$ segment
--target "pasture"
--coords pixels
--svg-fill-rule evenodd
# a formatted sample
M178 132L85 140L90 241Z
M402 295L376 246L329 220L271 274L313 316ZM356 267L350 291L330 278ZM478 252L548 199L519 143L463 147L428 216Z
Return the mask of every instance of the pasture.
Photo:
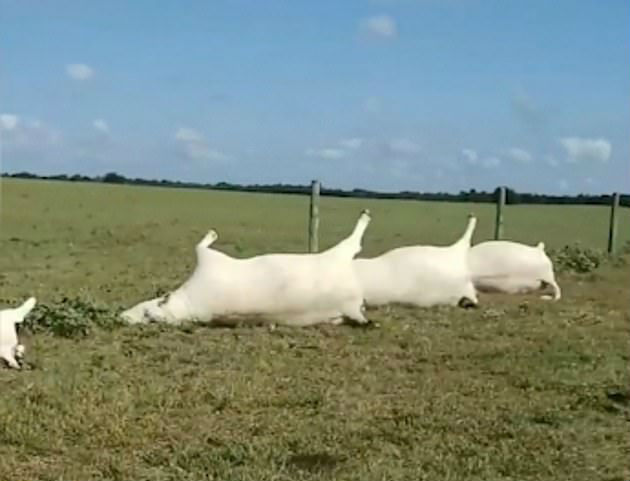
M564 297L559 303L544 302L536 296L481 295L479 310L449 308L417 309L398 307L368 311L367 316L380 324L380 328L332 327L266 329L262 327L212 328L197 326L107 326L92 329L86 336L59 337L47 332L20 332L31 368L20 372L0 368L0 479L5 480L463 480L547 480L556 479L624 481L630 479L629 313L630 268L624 263L607 263L592 274L558 274ZM39 312L64 312L63 296L104 308L84 315L108 316L182 282L194 266L193 245L213 226L220 235L215 247L238 257L273 251L305 252L307 245L308 197L35 181L2 180L0 210L0 307L37 295ZM474 242L492 237L495 206L485 205L321 198L320 249L327 248L349 233L362 207L370 208L373 217L364 239L363 256L414 243L449 244L462 234L469 211L479 216ZM601 207L567 206L507 206L505 214L505 237L533 244L543 239L549 250L579 240L584 246L605 248L609 210ZM630 240L630 220L627 209L620 210L619 246Z

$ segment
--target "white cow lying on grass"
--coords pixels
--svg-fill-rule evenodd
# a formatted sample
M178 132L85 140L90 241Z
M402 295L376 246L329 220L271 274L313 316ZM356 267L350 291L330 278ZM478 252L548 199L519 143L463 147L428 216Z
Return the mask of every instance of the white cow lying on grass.
M462 307L476 306L478 301L469 270L467 259L472 236L477 222L476 217L470 214L466 230L460 239L450 246L433 246L425 245L407 246L393 249L377 257L371 258L358 258L354 260L354 266L362 286L365 300L368 306L375 306L393 303L414 305L424 307L439 305L458 305Z
M36 302L36 298L32 297L28 299L19 307L0 310L0 356L11 368L20 369L19 361L24 358L25 348L22 344L19 344L16 329L16 324L21 323L35 306Z
M477 244L471 248L469 259L475 287L481 292L501 292L513 294L545 289L549 285L553 290L553 296L543 295L542 299L561 299L561 290L555 279L552 262L546 254L542 242L534 247L511 241L487 241Z
M197 265L189 279L177 289L162 297L143 302L123 312L121 316L129 323L164 322L176 324L186 320L224 324L230 324L241 319L251 319L295 326L305 326L323 323L340 324L346 317L364 325L367 321L363 314L364 309L361 288L352 267L353 257L360 252L363 235L370 221L369 211L363 210L351 235L326 251L310 254L275 253L237 259L210 247L219 235L211 229L196 247Z

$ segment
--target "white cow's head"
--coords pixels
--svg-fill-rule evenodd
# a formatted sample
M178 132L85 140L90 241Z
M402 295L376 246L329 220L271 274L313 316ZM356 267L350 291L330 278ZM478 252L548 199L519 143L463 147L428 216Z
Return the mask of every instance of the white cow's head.
M177 324L192 317L184 292L177 290L163 296L138 303L138 304L126 310L120 314L121 318L128 323L132 324L158 322L163 323Z

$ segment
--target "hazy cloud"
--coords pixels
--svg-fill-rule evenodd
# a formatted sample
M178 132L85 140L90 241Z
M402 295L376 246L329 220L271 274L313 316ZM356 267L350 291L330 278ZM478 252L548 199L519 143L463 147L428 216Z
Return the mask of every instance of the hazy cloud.
M610 157L612 149L610 142L602 138L594 139L574 137L565 137L558 140L567 152L567 162L589 161L606 162Z
M517 120L526 127L534 131L540 131L546 128L547 122L547 115L539 105L527 94L521 91L514 95L511 100L511 109Z
M176 131L175 136L176 140L183 142L203 142L203 136L197 131L191 128L181 127Z
M345 155L345 151L341 149L335 148L325 148L321 149L307 149L306 155L314 157L318 157L324 159L330 160L343 158Z
M395 19L388 15L377 15L362 20L360 23L360 32L368 37L382 39L391 39L396 37L398 33L397 25Z
M363 144L364 140L360 138L350 138L346 139L342 139L339 143L342 147L349 149L355 150L360 148Z
M506 153L507 157L515 161L523 163L530 163L533 159L532 155L524 149L514 147L509 149Z
M191 143L186 145L186 152L189 157L194 160L224 161L229 159L229 156L224 153L214 149L209 148L205 143Z
M490 157L485 158L481 161L481 165L486 168L494 168L498 167L501 163L501 160L497 157L492 156Z
M404 138L400 138L398 139L394 139L389 142L389 148L393 153L407 155L416 155L420 153L422 149L419 145L408 139Z
M395 159L389 162L388 161L389 172L393 177L404 178L409 179L411 175L415 178L418 177L417 174L412 174L412 167L408 161L401 159Z
M552 167L557 167L560 163L557 158L552 155L548 154L544 156L544 158L545 162Z
M363 110L368 113L379 113L382 109L382 103L380 99L376 97L370 97L364 100L363 106Z
M94 128L98 131L103 133L108 134L110 130L108 124L105 120L101 119L95 119L92 124Z
M23 119L16 115L12 114L0 114L0 128L3 132L2 138L3 146L9 150L18 151L38 151L42 149L54 147L61 144L61 133L56 129L51 127L36 119Z
M468 148L465 148L461 150L461 154L464 160L468 163L473 165L477 163L479 157L476 151Z
M81 81L86 80L90 78L95 74L92 68L85 64L67 64L66 67L66 72L69 77L75 80Z
M228 155L220 151L209 147L203 135L194 129L186 127L179 127L175 134L175 138L183 150L184 155L191 160L202 161L225 161L230 158Z
M18 116L11 114L4 113L0 115L0 130L8 130L6 131L12 130L16 128L19 122Z

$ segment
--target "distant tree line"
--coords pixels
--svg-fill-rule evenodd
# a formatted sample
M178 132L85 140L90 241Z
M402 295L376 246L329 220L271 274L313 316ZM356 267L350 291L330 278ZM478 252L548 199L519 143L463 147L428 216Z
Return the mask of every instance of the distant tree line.
M20 172L12 174L2 173L2 177L29 179L35 179L77 182L88 182L185 188L206 189L230 191L275 193L280 194L310 194L311 189L310 185L274 184L262 185L258 184L248 185L235 184L224 182L201 184L201 183L164 180L153 180L138 178L128 178L115 172L111 172L101 176L91 177L79 174L71 175L62 175L41 176L27 172ZM446 192L426 193L407 191L385 193L356 188L352 190L333 189L322 186L320 194L324 196L387 199L401 199L458 202L491 203L496 201L498 188L491 192L479 191L472 189L455 194ZM510 188L506 188L506 203L511 205L520 204L542 204L609 205L611 201L611 194L595 195L582 194L571 196L565 196L516 192ZM622 206L630 207L630 195L621 195L620 202Z

